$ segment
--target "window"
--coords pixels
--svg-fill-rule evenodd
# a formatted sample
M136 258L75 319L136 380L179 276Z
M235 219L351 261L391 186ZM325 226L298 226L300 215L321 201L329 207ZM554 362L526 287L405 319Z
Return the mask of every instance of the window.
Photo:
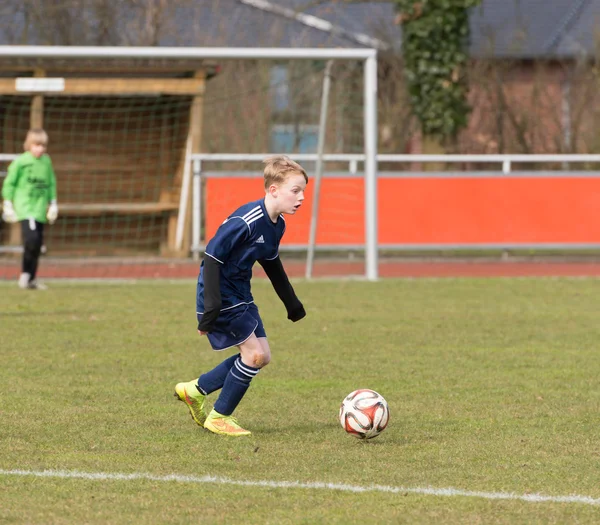
M318 143L318 125L310 124L302 121L307 118L300 116L297 109L305 106L302 100L298 101L298 97L293 95L289 77L290 71L287 65L280 64L271 68L270 73L272 108L272 116L270 128L270 147L272 152L291 153L316 153ZM306 89L306 82L302 87Z
M288 70L287 66L282 65L278 65L271 68L271 88L274 107L274 111L279 112L290 110L290 90L288 76Z
M318 126L314 125L303 125L297 126L289 125L275 124L271 126L271 151L279 153L316 153L318 144Z

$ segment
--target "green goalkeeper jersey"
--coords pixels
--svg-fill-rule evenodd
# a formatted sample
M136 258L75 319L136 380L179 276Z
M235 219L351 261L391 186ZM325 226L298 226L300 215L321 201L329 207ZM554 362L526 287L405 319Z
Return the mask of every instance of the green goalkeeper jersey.
M47 223L46 213L49 203L57 198L55 173L49 156L45 154L37 158L29 152L25 152L15 159L9 166L7 175L2 188L2 198L12 202L19 221L32 218L41 223Z

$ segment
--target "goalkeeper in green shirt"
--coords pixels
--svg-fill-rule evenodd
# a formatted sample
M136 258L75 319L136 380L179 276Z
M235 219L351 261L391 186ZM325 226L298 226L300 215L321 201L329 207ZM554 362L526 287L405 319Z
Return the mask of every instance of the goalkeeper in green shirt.
M32 129L28 131L24 145L25 152L15 159L9 166L7 175L2 188L3 207L2 218L9 223L21 222L23 248L22 271L18 283L21 289L40 289L44 286L37 282L36 276L43 238L44 223L54 223L58 215L56 180L50 157L45 153L48 142L48 134L42 129Z

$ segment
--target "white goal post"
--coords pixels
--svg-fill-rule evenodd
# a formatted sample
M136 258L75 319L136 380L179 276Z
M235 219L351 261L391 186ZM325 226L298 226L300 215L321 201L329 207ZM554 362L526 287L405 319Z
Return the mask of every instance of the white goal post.
M0 60L4 58L57 59L104 59L108 58L127 59L234 59L336 60L355 60L363 62L363 132L364 184L365 228L364 232L365 246L365 276L369 281L378 279L377 169L377 50L365 48L350 49L292 48L238 48L160 47L30 46L0 46ZM189 192L197 183L189 184L190 170L188 165L186 183L182 185L181 203L188 203L188 195L182 192ZM180 217L177 223L177 243L181 241L182 218L186 211L181 204L179 211ZM60 79L45 80L49 92L59 89ZM196 217L193 221L194 229L199 227ZM192 161L196 158L191 154Z

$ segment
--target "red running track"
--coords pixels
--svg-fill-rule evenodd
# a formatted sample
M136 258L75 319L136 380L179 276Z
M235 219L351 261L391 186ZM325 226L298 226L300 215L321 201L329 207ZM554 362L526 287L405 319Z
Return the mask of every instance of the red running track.
M447 261L381 260L379 266L379 276L384 277L524 277L534 276L555 277L563 276L582 277L600 276L600 261L578 261L572 262L543 260L537 261L483 261L473 260ZM200 264L190 261L155 261L142 263L130 260L105 262L92 259L74 261L46 260L42 259L40 263L39 278L78 278L97 279L101 278L130 279L164 278L173 279L196 279ZM315 263L313 277L321 277L364 276L364 263L344 261L320 261ZM18 259L0 260L0 279L17 279L20 270ZM288 260L283 262L290 277L303 277L305 273L305 261ZM257 265L256 276L265 276Z

